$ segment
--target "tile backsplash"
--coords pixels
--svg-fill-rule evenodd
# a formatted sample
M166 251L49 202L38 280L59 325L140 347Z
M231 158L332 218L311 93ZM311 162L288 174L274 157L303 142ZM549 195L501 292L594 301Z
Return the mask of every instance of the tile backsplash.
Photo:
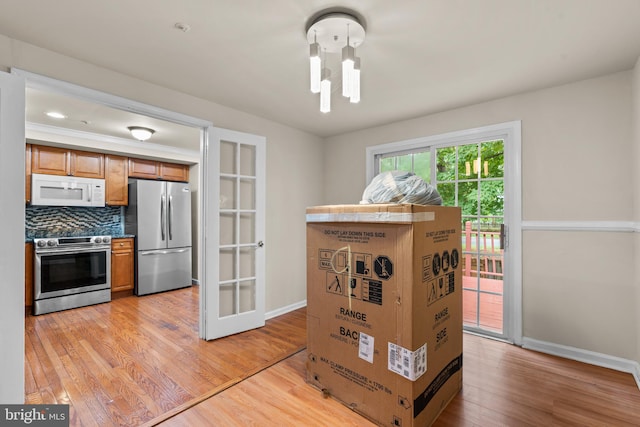
M47 237L57 237L103 235L119 236L123 234L123 208L118 206L96 207L67 207L45 206L27 206L25 213L25 235L27 239Z

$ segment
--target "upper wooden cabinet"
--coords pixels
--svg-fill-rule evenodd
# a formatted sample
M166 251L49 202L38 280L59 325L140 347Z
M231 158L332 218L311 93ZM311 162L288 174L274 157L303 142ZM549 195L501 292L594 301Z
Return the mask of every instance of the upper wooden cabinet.
M105 155L106 195L105 204L113 206L124 206L128 205L128 158L126 157L113 155Z
M173 181L189 182L189 167L188 165L160 162L160 173L161 179Z
M31 169L32 173L48 174L53 175L67 175L80 177L99 178L104 178L104 155L100 153L86 152L46 146L31 145Z
M178 164L131 158L129 158L129 177L138 178L175 181L188 182L189 178L189 166L187 165Z

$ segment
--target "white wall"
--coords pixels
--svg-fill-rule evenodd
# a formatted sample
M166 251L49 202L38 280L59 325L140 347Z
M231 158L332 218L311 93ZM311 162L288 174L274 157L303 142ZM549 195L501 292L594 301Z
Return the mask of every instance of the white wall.
M548 222L563 221L631 221L633 217L632 161L629 155L632 148L631 90L633 74L629 71L515 96L330 138L326 142L324 179L325 203L357 203L365 186L365 150L368 146L467 129L515 120L522 120L522 182L523 220ZM579 231L566 232L529 230L523 232L523 336L529 338L634 360L638 355L637 298L634 289L634 233Z
M640 166L640 132L640 57L635 65L633 72L633 106L632 110L633 124L633 136L634 140L631 158L633 173L634 194L633 192L634 205L633 218L636 224L640 224ZM634 283L635 293L635 301L637 333L636 343L637 342L636 356L635 360L640 364L640 233L636 225L635 250L633 261L635 268L635 279ZM636 380L640 385L640 369L636 375Z

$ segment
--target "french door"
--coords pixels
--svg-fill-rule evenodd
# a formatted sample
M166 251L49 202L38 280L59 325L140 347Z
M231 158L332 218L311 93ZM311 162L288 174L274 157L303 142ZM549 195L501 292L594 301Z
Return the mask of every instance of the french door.
M204 152L206 171L203 182L205 205L205 247L203 273L204 285L201 291L205 299L205 313L201 314L201 336L209 340L260 327L265 324L265 250L264 246L265 224L265 168L266 142L263 137L222 129L210 128Z
M517 273L520 269L519 252L520 203L519 152L519 122L512 123L368 148L368 173L372 176L380 172L394 170L411 171L436 187L442 198L444 206L459 206L462 212L463 320L464 329L482 334L518 342L521 336L521 283ZM507 230L512 230L511 237L515 246L507 247ZM512 263L507 262L510 255Z

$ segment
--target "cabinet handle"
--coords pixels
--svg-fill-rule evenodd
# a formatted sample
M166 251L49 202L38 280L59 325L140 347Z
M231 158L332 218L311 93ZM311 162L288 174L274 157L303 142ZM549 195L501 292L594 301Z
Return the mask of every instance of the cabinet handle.
M121 243L118 245L123 246L124 246L124 243Z

